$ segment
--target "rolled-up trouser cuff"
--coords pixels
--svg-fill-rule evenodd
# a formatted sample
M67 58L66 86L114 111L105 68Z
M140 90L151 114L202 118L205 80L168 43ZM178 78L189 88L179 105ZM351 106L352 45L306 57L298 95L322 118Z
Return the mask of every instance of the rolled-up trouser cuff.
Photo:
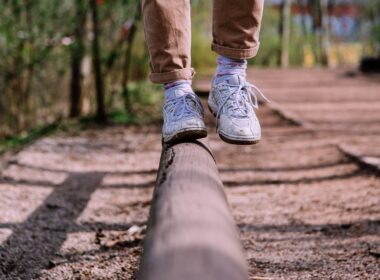
M216 52L217 54L225 56L234 59L249 59L255 57L257 54L259 49L260 43L259 43L254 47L246 49L232 48L219 45L215 43L212 43L212 50Z
M149 77L152 83L168 83L173 82L179 80L192 80L195 74L195 72L193 68L183 68L185 69L180 69L168 72L160 73L150 73Z

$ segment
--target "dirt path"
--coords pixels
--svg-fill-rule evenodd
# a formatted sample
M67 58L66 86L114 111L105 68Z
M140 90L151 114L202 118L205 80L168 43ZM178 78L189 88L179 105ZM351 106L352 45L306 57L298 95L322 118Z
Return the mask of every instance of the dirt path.
M264 139L260 145L248 147L232 146L221 142L215 133L212 119L208 116L210 141L244 245L252 279L380 279L380 182L374 171L341 151L351 150L361 157L370 158L375 164L380 156L380 85L375 78L347 75L340 71L300 70L281 71L262 70L251 73L253 79L276 104L262 107L259 114L264 128ZM85 131L79 134L44 138L20 152L8 162L7 168L2 171L0 189L0 279L133 279L139 259L161 148L160 127L132 128L113 127L102 130ZM208 84L200 81L197 87L206 89Z

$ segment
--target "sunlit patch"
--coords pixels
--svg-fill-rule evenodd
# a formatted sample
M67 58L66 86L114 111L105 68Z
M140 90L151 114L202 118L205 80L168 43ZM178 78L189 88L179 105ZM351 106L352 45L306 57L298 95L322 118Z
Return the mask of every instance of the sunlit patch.
M33 167L42 168L46 168L47 166L53 170L59 171L76 172L130 172L155 170L158 165L160 154L155 151L130 153L127 154L123 153L106 151L102 152L95 150L90 150L86 153L79 154L75 152L70 151L66 153L56 154L37 151L24 151L19 153L18 158L19 163Z
M364 176L357 176L353 178L335 179L312 182L305 184L279 184L273 185L267 184L261 185L257 185L253 188L250 186L240 186L226 189L226 193L234 216L239 223L254 224L265 224L269 225L278 224L290 224L294 223L301 224L317 225L332 224L350 224L361 221L375 221L380 219L380 191L379 184L376 178L371 178Z
M99 249L99 246L96 241L96 233L94 232L78 232L74 233L68 233L67 238L61 247L60 253L64 254L72 254L93 251Z
M0 228L0 244L1 246L3 242L7 240L8 237L12 234L12 230L8 228Z
M132 174L130 175L107 175L103 178L102 185L105 186L124 186L122 185L129 186L135 186L150 185L148 184L154 185L154 183L156 178L156 174Z
M11 165L2 172L2 176L10 178L14 180L22 181L37 182L45 182L49 184L57 185L62 183L67 178L67 174L63 172L56 172L50 171L31 168L15 165Z
M146 222L148 216L149 208L152 195L152 188L135 188L131 189L115 188L109 188L105 189L99 189L94 192L86 208L77 220L78 223L90 223L95 222L107 224L111 224L124 226L130 224Z
M140 245L144 237L146 229L145 225L140 226L134 225L127 230L98 231L94 232L80 232L72 233L68 234L67 238L63 244L60 250L60 254L84 254L82 253L94 254L94 251L107 249L120 248L130 248L135 247Z
M31 186L19 184L15 185L5 184L0 184L0 191L1 194L0 199L0 223L21 223L25 221L31 213L37 209L43 202L49 194L53 191L53 187L47 187Z
M223 182L227 185L235 185L239 184L241 185L245 184L247 185L252 184L265 183L267 184L271 182L276 183L296 182L302 180L309 180L330 178L334 176L342 176L351 174L358 171L358 166L355 164L337 164L333 166L324 167L324 166L306 170L297 170L281 171L283 170L275 171L249 170L249 169L241 171L237 169L238 170L224 171L222 169L221 176Z

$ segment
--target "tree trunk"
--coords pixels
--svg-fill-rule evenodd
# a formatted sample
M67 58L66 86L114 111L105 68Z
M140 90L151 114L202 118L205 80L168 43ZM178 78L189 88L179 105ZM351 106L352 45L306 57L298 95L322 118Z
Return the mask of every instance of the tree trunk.
M375 4L374 14L374 18L375 18L373 22L373 26L377 26L377 31L375 37L376 35L375 42L375 50L377 50L376 56L380 59L380 32L379 28L380 12L380 2L377 2L377 4Z
M76 0L76 18L77 20L74 32L74 43L71 48L71 74L70 111L70 117L74 118L81 116L82 102L82 88L81 83L82 81L81 66L84 54L84 44L85 24L87 16L87 12L85 2L84 0Z
M321 22L321 35L320 39L321 53L321 64L324 66L328 66L329 62L328 60L329 42L329 25L328 4L328 0L320 0L320 4Z
M101 68L100 48L99 43L99 30L98 13L97 0L90 0L92 16L93 36L92 48L94 73L95 84L96 94L97 107L96 118L99 123L107 123L107 117L105 108L104 93L104 83Z
M303 0L297 0L297 4L301 9L302 18L301 25L302 31L302 35L306 38L307 35L308 37L308 29L307 31L305 16L307 13L306 5Z
M282 6L282 21L283 19L282 26L281 35L282 39L281 58L281 64L282 68L288 68L289 66L289 48L290 36L291 14L291 0L284 0L284 2Z
M133 108L131 103L130 96L128 90L129 76L130 68L132 57L132 50L136 32L136 23L141 17L141 8L140 5L137 9L135 17L132 23L131 24L127 39L127 45L125 53L125 64L123 69L122 84L122 95L124 99L124 103L125 109L129 112L131 112Z
M128 37L127 45L125 53L125 64L123 69L122 86L122 94L124 101L124 105L125 109L127 112L131 112L132 110L131 102L129 93L128 89L129 77L130 66L131 60L132 47L135 30L135 26L134 25L132 31L131 29L132 34Z

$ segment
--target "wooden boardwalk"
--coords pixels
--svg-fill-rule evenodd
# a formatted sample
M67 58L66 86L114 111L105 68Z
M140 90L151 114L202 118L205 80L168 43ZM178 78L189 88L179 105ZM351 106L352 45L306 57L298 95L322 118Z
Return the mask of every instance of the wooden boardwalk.
M274 103L259 109L264 138L258 146L234 146L223 143L215 133L213 119L208 114L209 140L241 238L251 279L380 279L379 257L380 253L380 180L376 175L380 149L380 78L363 76L340 70L254 70L250 75L250 81L257 84ZM161 150L160 126L141 128L112 127L101 130L89 130L76 135L63 135L44 138L16 154L2 171L0 193L0 279L35 278L42 279L134 279L138 267ZM200 80L197 87L202 91L207 91L207 81Z

